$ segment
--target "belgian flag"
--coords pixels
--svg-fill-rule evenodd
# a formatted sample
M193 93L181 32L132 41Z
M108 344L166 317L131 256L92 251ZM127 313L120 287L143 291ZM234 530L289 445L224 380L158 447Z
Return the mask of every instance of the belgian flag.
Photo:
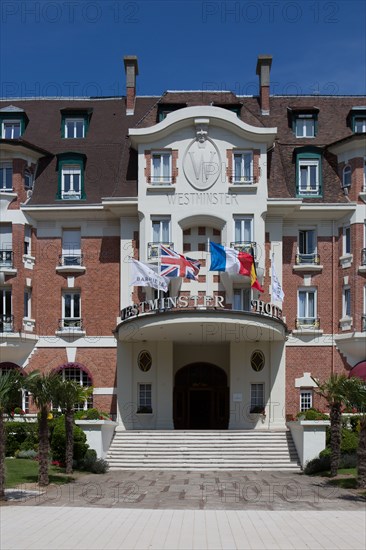
M254 251L252 247L250 252L253 260L252 262L250 275L251 279L251 287L256 289L260 292L264 292L264 291L260 284L258 280L256 271L254 255Z

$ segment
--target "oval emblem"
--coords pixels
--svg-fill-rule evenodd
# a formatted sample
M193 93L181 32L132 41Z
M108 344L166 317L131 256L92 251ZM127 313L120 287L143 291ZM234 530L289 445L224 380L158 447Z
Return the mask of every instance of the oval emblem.
M221 170L221 160L219 150L209 137L202 142L195 139L190 143L184 155L183 162L183 168L185 176L190 184L196 189L201 191L206 190L213 186L219 177Z

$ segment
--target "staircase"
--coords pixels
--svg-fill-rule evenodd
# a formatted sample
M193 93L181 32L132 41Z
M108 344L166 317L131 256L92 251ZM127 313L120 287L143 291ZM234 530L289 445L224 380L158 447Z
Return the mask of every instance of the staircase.
M148 430L144 431L116 431L108 453L107 458L111 470L214 470L292 470L297 472L300 468L296 451L290 432L285 430L273 431L259 431L255 430L241 431L181 431L177 430L165 431Z

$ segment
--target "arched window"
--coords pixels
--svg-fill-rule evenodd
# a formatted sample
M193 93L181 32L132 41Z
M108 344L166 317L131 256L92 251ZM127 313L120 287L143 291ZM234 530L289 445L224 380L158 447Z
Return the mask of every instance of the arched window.
M29 392L26 390L22 390L19 398L19 402L14 406L18 406L23 412L28 413L29 411ZM2 362L0 365L0 376L9 372L15 371L15 370L19 371L22 375L24 374L20 366L14 363L8 362Z
M92 386L92 379L90 374L84 366L77 363L68 363L63 365L58 368L59 374L61 375L63 380L72 380L78 383L84 387L88 387ZM85 410L93 407L93 398L91 395L86 402L75 404L75 410Z
M350 187L351 185L351 175L352 173L351 168L348 164L343 170L343 174L342 187Z

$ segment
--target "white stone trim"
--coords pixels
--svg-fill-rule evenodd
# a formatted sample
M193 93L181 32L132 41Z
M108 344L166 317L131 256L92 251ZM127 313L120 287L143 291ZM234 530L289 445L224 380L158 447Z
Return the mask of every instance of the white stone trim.
M84 348L116 348L116 341L115 337L105 336L90 335L82 337L82 335L78 338L79 334L75 333L72 341L68 342L61 338L55 335L39 336L39 340L37 344L37 348L65 348L69 347ZM69 337L71 336L66 334L63 336Z
M304 372L302 377L300 378L295 378L295 388L306 388L317 387L317 385L311 377L311 373L307 372Z
M94 387L93 390L93 395L116 395L117 393L117 388L113 387Z

